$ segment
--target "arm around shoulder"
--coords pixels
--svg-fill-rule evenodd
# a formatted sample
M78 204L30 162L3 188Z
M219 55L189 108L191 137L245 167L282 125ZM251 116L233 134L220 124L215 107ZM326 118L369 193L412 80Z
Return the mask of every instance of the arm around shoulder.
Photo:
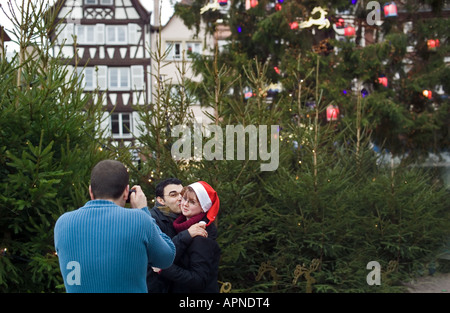
M155 222L153 218L151 218L151 224L148 228L149 236L149 240L147 246L147 251L149 263L151 266L156 267L163 269L167 268L171 266L175 258L176 250L175 246L171 239L167 235L162 232Z

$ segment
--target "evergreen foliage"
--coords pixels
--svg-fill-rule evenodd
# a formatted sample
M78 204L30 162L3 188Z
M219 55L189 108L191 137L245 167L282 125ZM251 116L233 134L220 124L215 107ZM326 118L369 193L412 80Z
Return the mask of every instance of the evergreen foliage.
M360 46L361 34L354 40L329 40L325 50L314 50L327 35L325 31L307 29L295 32L289 29L289 14L306 19L317 2L294 1L284 4L281 11L266 10L266 1L260 1L256 8L245 10L243 1L236 1L231 4L228 16L221 16L230 27L232 34L228 48L211 59L198 56L194 68L205 78L196 88L197 96L205 107L213 107L215 114L211 120L222 125L280 125L280 167L274 172L260 172L255 161L205 161L184 168L196 180L209 178L221 197L221 211L219 217L220 243L222 250L220 281L231 281L234 291L323 292L390 292L403 291L402 283L417 275L430 262L434 262L448 237L449 207L445 200L449 193L442 184L423 170L410 164L431 152L443 152L448 145L448 99L436 97L430 101L421 95L423 89L441 86L446 92L448 69L443 62L447 49L447 19L441 18L422 20L415 16L413 33L403 33L403 24L386 21L383 27L384 37L365 47ZM378 261L382 267L381 286L368 286L366 265L371 261ZM338 121L326 122L327 105L337 105L342 113ZM194 14L189 16L189 26L200 22L199 17L213 24L216 20L209 15L197 15L196 6L191 6ZM436 51L427 51L426 39L435 36L441 40L441 47ZM281 82L284 89L273 96L268 88L272 82ZM327 5L329 9L346 9L349 5L348 0ZM387 163L385 155L403 157L400 164ZM388 89L378 83L379 75L388 76ZM215 86L231 86L229 93L218 94ZM179 3L180 15L186 22L188 11ZM244 98L244 87L250 88L254 95L248 99ZM382 147L382 154L373 152L373 142ZM367 12L359 11L355 14L364 20ZM407 46L414 46L414 53L408 52ZM274 66L281 70L280 75L274 71ZM413 12L418 6L407 7ZM329 21L334 22L337 17L331 16Z
M44 25L37 9L29 7L28 18L16 29L17 39L22 48L42 38L34 56L19 53L11 62L1 61L0 100L1 115L0 146L1 179L0 212L0 290L11 292L56 292L62 281L53 247L53 229L56 219L66 211L75 209L86 203L90 169L102 158L118 158L127 163L133 183L141 184L150 202L158 180L172 176L180 178L187 184L200 180L208 181L219 194L221 206L217 221L222 252L218 281L231 283L233 292L403 292L402 283L419 274L432 262L436 261L444 243L448 241L450 221L448 201L449 192L438 179L406 161L396 165L384 156L409 154L413 160L431 150L437 152L448 146L448 100L435 98L432 102L420 96L423 88L434 88L440 83L448 93L448 70L441 59L447 54L445 19L416 20L413 37L403 33L398 25L386 23L384 40L362 47L351 41L329 42L339 53L311 52L311 44L318 45L318 38L309 30L293 36L286 19L289 15L306 17L314 6L329 4L315 1L293 1L288 4L292 9L267 13L264 0L256 8L245 11L243 1L234 1L229 21L233 33L230 48L212 58L196 57L195 70L204 77L200 84L186 79L185 61L179 64L179 82L162 81L160 73L167 52L161 51L161 37L158 49L152 56L152 74L156 77L155 102L145 106L136 106L142 121L136 144L142 162L134 164L128 153L107 148L100 138L101 105L93 103L80 87L78 77L69 73L66 65L50 54L52 43L42 39L56 27L48 15ZM206 160L204 156L182 160L174 159L171 150L178 137L171 137L175 125L184 125L192 131L196 128L187 108L197 100L213 110L210 123L220 127L225 135L227 125L279 125L279 165L276 171L261 172L261 159L249 160L247 143L245 160L225 159ZM382 266L381 286L367 285L367 263L378 261ZM199 25L201 1L194 1L193 11L176 6L188 25ZM404 68L408 45L416 39L413 67L407 74ZM326 122L327 105L338 105L342 112L339 121ZM427 51L424 40L430 36L441 37L441 48L434 52ZM392 82L387 89L376 82L381 72ZM276 95L270 91L269 84L280 81L284 89ZM377 153L371 148L374 142L390 150ZM202 147L215 136L205 132L201 139ZM348 1L334 2L331 8L346 8ZM211 12L205 16L213 23L220 13ZM435 12L439 13L442 1L432 1ZM244 87L252 89L252 97L245 99ZM249 28L242 33L236 31L238 24ZM370 93L364 98L360 92L363 87ZM281 69L281 75L274 71L274 65Z
M292 70L292 77L304 77L306 87L300 86L298 92L300 102L292 101L298 97L281 97L269 102L265 90L270 81L267 76L268 65L251 60L241 69L243 76L229 75L238 70L221 63L219 58L203 61L205 78L197 88L204 90L203 98L215 111L210 116L212 124L219 125L225 135L227 125L280 125L280 165L275 172L260 172L260 161L219 159L210 161L203 158L177 162L180 175L186 184L199 180L208 181L217 191L221 200L221 208L218 220L220 235L218 240L222 250L219 282L231 282L233 291L300 292L389 292L402 291L402 282L407 281L429 262L434 261L448 234L448 206L445 201L449 192L420 169L386 163L381 155L372 150L366 117L367 101L360 96L351 95L347 98L358 107L360 117L329 123L323 121L324 110L329 103L324 102L326 92L322 87L320 70L326 64L315 54L307 56L317 64L307 70L300 66ZM368 286L366 264L373 260L379 261L382 266L382 286ZM222 91L234 83L248 86L257 91L252 98L244 101L244 95ZM304 104L312 99L317 105L312 108ZM202 145L213 139L213 135L203 138ZM171 146L164 145L167 155Z
M246 10L244 1L231 1L227 14L221 14L216 11L209 11L198 15L204 1L194 0L191 5L180 3L175 5L175 12L180 14L188 27L199 26L201 21L207 23L209 32L214 33L218 17L230 28L231 34L227 49L218 57L238 74L243 75L242 68L256 56L259 62L268 64L267 78L272 82L280 82L283 86L282 95L288 96L298 91L298 81L291 76L297 67L306 72L314 66L314 57L308 57L311 51L321 54L324 68L321 72L320 81L324 91L323 100L339 106L342 116L352 118L355 105L348 94L364 89L367 93L367 108L363 123L370 127L373 142L397 155L408 156L403 162L413 162L426 157L429 152L438 153L450 145L448 138L449 105L448 96L441 96L438 91L449 93L448 79L450 72L443 59L449 53L448 46L449 23L442 10L445 1L406 1L402 4L406 12L402 18L384 18L380 11L383 26L367 25L367 17L370 12L366 7L367 1L350 2L345 0L331 2L315 1L283 1L280 10L275 9L276 1L258 1L255 7ZM327 17L332 25L337 22L341 12L353 13L355 17L354 27L364 26L367 32L373 32L373 41L369 40L362 46L363 36L360 27L355 36L339 41L333 39L335 34L332 27L320 29L316 26L303 29L291 29L290 23L305 21L309 18L318 18L318 13L311 15L312 9L319 6L327 10ZM430 5L433 15L424 17L420 10L422 5ZM428 39L438 39L441 46L430 50L427 44ZM386 77L388 82L387 88L378 82L379 77ZM422 95L424 90L432 90L433 97L429 99ZM242 92L242 87L234 83L233 89L236 94ZM197 70L204 74L201 63ZM388 1L380 2L381 7Z
M15 22L15 41L20 45L20 52L11 60L1 59L0 72L0 122L2 126L0 130L0 187L2 191L0 197L0 291L5 292L54 292L62 283L58 260L54 251L53 234L54 224L60 215L83 205L89 197L88 187L91 168L101 159L107 157L107 153L99 150L102 145L98 139L100 134L97 126L101 117L101 104L93 104L89 96L84 95L77 76L70 73L68 67L59 60L60 56L52 57L52 42L47 40L47 34L54 30L56 23L53 17L42 18L42 12L48 11L49 5L46 1L36 4L29 2L19 9L25 13Z

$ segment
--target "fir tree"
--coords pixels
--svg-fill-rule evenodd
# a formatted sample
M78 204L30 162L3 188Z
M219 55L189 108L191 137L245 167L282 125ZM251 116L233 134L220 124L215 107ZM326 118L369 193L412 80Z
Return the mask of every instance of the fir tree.
M54 250L53 235L54 224L60 215L83 205L89 197L88 187L91 168L101 159L109 156L105 148L102 153L101 131L97 128L101 115L101 104L93 103L88 96L84 95L77 76L52 53L53 44L46 36L56 29L55 17L48 13L50 8L46 1L36 2L26 2L23 6L13 2L14 11L7 12L14 23L13 37L20 49L11 61L2 58L0 68L0 105L1 109L0 152L1 173L0 220L1 225L0 244L0 289L4 292L54 292L62 283L58 260Z
M228 124L259 125L266 123L280 125L280 164L276 172L260 173L254 161L222 160L191 163L185 168L195 179L210 179L217 185L216 189L221 197L221 210L219 218L219 241L222 251L219 281L230 281L234 291L323 292L402 291L402 282L417 274L416 269L434 259L448 234L448 214L445 199L448 192L422 171L402 165L398 167L385 162L371 148L377 123L371 116L370 100L382 96L372 89L370 97L360 92L381 62L363 63L363 59L386 47L386 43L356 50L353 42L342 42L340 54L318 56L316 52L299 50L294 54L285 53L283 61L290 65L280 78L287 91L273 98L268 96L272 68L269 61L247 60L241 53L230 50L212 60L199 58L196 64L198 72L206 76L198 88L204 104L218 110L211 119L223 127ZM366 284L367 265L372 259L381 263L383 286L375 287ZM326 107L338 103L345 114L339 120L327 122ZM252 97L246 99L243 92L244 85L252 90ZM221 93L223 86L233 86L233 92ZM352 90L351 82L356 76L358 84ZM360 67L353 64L356 59L361 61ZM333 72L335 67L342 77ZM405 112L399 109L398 117Z

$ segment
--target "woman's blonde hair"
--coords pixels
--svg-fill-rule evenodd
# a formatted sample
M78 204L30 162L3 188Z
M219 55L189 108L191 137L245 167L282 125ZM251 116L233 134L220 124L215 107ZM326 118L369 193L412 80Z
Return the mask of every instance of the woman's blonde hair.
M199 203L200 203L196 193L195 194L195 190L190 186L185 186L180 193L184 199L185 195L187 199L194 200Z

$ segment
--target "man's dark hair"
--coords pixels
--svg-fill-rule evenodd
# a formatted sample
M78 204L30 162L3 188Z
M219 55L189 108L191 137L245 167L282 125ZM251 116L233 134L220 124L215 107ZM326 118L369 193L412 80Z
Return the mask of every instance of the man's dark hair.
M164 180L158 183L158 184L156 187L156 192L155 190L156 196L157 197L159 197L164 198L164 188L168 185L173 184L178 185L182 185L182 181L176 178L168 178Z
M117 199L121 196L129 182L129 174L126 168L121 162L113 160L103 160L98 163L93 169L91 173L91 189L95 199Z

